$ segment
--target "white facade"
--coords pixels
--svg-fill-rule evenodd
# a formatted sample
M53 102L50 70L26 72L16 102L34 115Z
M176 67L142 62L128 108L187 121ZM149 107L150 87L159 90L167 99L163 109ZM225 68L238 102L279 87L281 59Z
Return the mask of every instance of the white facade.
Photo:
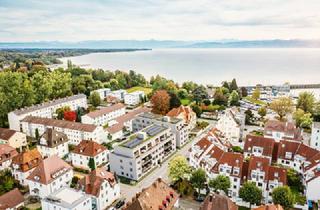
M313 122L312 127L312 133L311 135L310 146L313 148L320 150L320 123L318 122Z
M127 92L128 91L124 90L120 89L121 90L116 90L111 92L111 93L108 94L108 96L112 96L116 98L121 101L125 100L124 99L124 97Z
M18 169L13 165L13 168L12 173L15 179L18 180L21 185L26 186L28 185L28 181L27 179L30 174L31 174L34 169L34 168L30 170L24 172Z
M143 91L136 91L134 92L125 94L124 97L124 103L128 105L134 106L140 104L145 95Z
M41 200L41 204L42 210L91 210L93 209L91 200L90 196L89 196L82 192L66 187L64 187L51 194L47 197Z
M80 95L76 95L47 102L40 104L35 105L21 109L13 111L8 114L8 118L10 129L17 130L15 131L20 131L20 121L23 119L27 116L33 116L47 118L52 118L55 114L56 110L63 107L68 106L72 109L70 110L76 110L80 107L87 108L87 99L85 95L83 94L78 94Z
M0 128L0 133L2 132L6 132L5 130L10 131L8 132L13 132L13 135L6 139L0 137L0 144L7 144L11 146L12 147L16 148L20 148L24 146L27 146L27 143L26 134L25 134L21 132L15 131L16 132L11 131L8 129L4 129Z
M48 157L56 155L57 156L61 158L65 157L69 152L68 143L69 142L65 142L65 143L57 145L58 146L53 147L49 147L42 145L37 145L37 148L40 153L41 153L42 157Z
M169 128L157 125L152 125L127 138L129 139L121 144L116 146L113 151L110 155L110 171L114 172L118 175L134 180L138 180L140 179L151 170L159 165L175 151L176 145L175 137Z
M111 91L111 89L107 88L103 88L101 89L95 90L90 92L90 96L93 92L97 92L99 95L101 100L104 100L108 95Z
M91 156L88 156L71 152L70 154L72 165L75 167L84 169L88 170L90 169L88 165ZM104 151L92 157L94 160L96 167L100 166L100 165L108 163L109 159L109 151L107 150Z

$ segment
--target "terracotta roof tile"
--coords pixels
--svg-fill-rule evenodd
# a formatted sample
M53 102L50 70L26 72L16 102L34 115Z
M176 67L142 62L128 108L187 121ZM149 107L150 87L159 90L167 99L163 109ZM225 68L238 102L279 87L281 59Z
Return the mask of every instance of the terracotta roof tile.
M8 140L17 132L14 130L4 128L0 128L0 139L4 140Z
M102 145L99 144L93 141L87 140L82 140L74 149L72 152L73 153L79 154L81 155L93 157L101 153L106 150L108 149Z
M185 122L189 123L192 119L194 116L195 118L195 114L191 108L192 107L186 106L181 105L180 107L176 108L174 108L167 113L167 116L172 117L177 117L182 116L185 121Z
M295 124L291 122L283 122L275 120L269 120L265 125L265 134L268 135L268 132L272 131L276 131L285 133L287 135L294 136L294 139L299 140L301 140L302 139L301 134L301 130L298 128L296 128Z
M96 118L112 112L117 110L125 108L125 105L121 103L119 103L117 104L113 105L103 108L100 109L89 113L85 116L87 116L92 118Z
M12 163L18 165L20 170L24 172L28 171L38 166L42 159L42 157L38 150L37 149L33 149L33 150L26 151L18 154L18 155L13 158Z
M16 206L24 202L24 198L20 191L16 188L6 193L1 196L0 197L0 210L11 209L15 209Z
M262 137L262 136L247 135L244 147L244 152L251 153L253 152L252 149L254 146L263 148L263 156L267 156L272 157L274 146L274 139Z
M220 159L219 159L217 164L212 168L213 172L218 173L219 171L219 166L223 164L227 164L227 165L232 167L231 175L237 177L241 177L242 175L242 169L243 165L244 157L242 154L230 152L224 152ZM234 169L237 168L239 169L239 173L234 173Z
M279 205L270 204L266 204L268 205L264 205L253 209L251 210L284 210L281 205L277 204Z
M62 144L69 141L67 135L61 132L59 132L51 128L47 128L46 130L41 137L38 143L39 145L46 146L52 148ZM46 144L42 144L41 140L42 138L46 140Z
M0 163L4 162L8 160L13 159L13 157L17 156L18 154L18 153L15 148L12 147L7 144L0 144Z
M238 210L238 206L231 201L227 196L216 194L211 194L213 195L208 195L205 199L200 208L200 210Z

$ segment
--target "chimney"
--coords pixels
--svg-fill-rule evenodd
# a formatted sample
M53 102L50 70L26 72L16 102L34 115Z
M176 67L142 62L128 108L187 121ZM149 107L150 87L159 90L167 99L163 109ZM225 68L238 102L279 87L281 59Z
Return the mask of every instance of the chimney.
M170 122L170 117L168 116L164 116L163 119L165 122Z

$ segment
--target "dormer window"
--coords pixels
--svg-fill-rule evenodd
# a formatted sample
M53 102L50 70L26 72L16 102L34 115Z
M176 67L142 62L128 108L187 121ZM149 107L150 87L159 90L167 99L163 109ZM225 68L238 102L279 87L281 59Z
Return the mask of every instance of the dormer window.
M290 152L286 152L285 155L286 160L287 159L291 159L292 157L292 153Z

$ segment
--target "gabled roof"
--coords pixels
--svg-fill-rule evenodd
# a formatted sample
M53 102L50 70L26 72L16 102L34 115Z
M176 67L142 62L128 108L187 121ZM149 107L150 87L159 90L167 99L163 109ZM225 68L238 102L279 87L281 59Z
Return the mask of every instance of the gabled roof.
M268 173L268 175L267 180L270 181L277 180L285 185L287 184L287 170L284 168L273 166L269 166Z
M270 138L266 138L262 136L247 135L246 140L244 146L244 152L250 153L254 152L252 150L254 146L263 148L263 156L267 156L272 158L273 151L274 147L274 139Z
M53 148L66 142L68 142L68 138L67 135L61 132L55 130L51 128L47 128L46 130L41 137L38 143L39 145L46 146L52 148ZM41 140L42 138L46 140L46 144L42 144Z
M101 145L94 141L88 140L83 140L74 148L75 149L71 152L74 153L86 156L94 157L99 154L108 149L102 145Z
M301 143L292 141L286 141L284 140L279 142L278 150L278 154L277 157L283 159L289 160L293 160L294 159L294 155L298 149ZM287 157L286 158L286 153L290 153L292 154L291 158Z
M200 208L200 210L238 210L238 206L231 201L227 196L221 195L215 193L211 195L209 195L207 196L202 204Z
M46 185L50 183L62 174L63 174L67 171L72 170L72 167L64 161L57 156L51 156L40 162L40 163L27 178L28 180L32 180L32 181L41 183Z
M281 205L277 204L279 205L270 204L266 204L268 205L264 205L253 209L251 210L284 210Z
M268 158L264 157L257 157L253 156L251 157L250 157L248 169L248 175L247 177L250 181L251 177L250 178L252 170L257 170L264 171L265 173L265 180L267 180L268 175L268 171L270 163L270 160Z
M20 191L16 188L6 193L1 196L0 197L0 210L13 209L15 209L16 206L24 202L24 198Z
M301 130L295 126L296 125L292 122L283 122L276 120L268 120L265 125L265 134L268 135L268 132L281 132L285 133L285 135L289 136L293 136L293 139L296 140L301 140L302 138L301 134Z
M91 118L95 118L108 114L117 110L125 108L125 105L121 103L120 103L113 105L103 108L100 109L89 113L85 115Z
M188 123L193 119L191 118L195 117L195 114L191 108L192 107L186 106L181 105L180 107L176 108L174 108L167 113L167 116L172 117L177 117L182 116L186 123Z
M0 163L4 162L5 161L9 160L18 155L18 153L15 148L12 147L7 144L0 144Z
M4 128L0 128L0 139L5 140L9 141L8 140L17 132L14 130Z
M218 162L212 169L213 172L218 173L219 171L219 166L223 164L227 164L227 165L232 167L232 170L230 174L233 176L240 177L242 176L242 169L244 158L244 157L242 154L238 153L228 152L224 152L220 159L219 158ZM237 168L239 169L239 173L237 174L234 173L234 169Z
M34 150L29 150L18 154L18 155L13 158L12 163L18 165L20 170L24 172L28 171L38 166L41 160L42 160L42 156L41 155L37 149L32 149Z

